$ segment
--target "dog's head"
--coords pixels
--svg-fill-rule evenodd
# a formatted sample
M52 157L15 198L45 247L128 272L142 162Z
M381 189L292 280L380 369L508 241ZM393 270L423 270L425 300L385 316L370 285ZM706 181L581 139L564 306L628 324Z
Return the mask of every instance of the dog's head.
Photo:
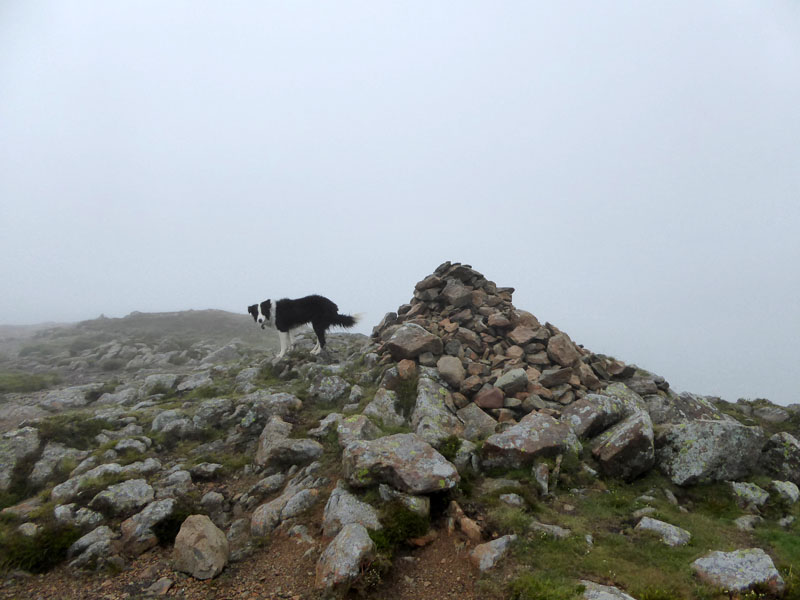
M261 325L263 330L270 321L271 315L271 300L265 300L259 304L255 304L248 307L248 312L253 317L255 321Z

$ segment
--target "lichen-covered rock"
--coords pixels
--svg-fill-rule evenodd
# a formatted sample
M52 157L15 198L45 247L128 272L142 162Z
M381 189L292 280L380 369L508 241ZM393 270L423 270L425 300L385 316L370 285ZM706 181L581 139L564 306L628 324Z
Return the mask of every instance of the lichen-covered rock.
M449 391L439 383L427 377L420 377L417 387L417 394L415 406L411 416L411 426L420 437L429 443L435 445L445 438L454 435L460 435L463 431L463 425L451 409L454 405Z
M396 501L412 512L424 518L430 517L430 497L423 495L413 495L400 492L385 484L379 484L379 495L384 502L391 502Z
M35 455L39 448L40 443L38 429L31 427L25 427L2 434L0 438L0 493L8 490L12 482L12 477L15 470L22 462Z
M344 379L337 375L327 375L319 378L310 388L310 396L320 402L326 404L332 404L344 399L349 392L350 386Z
M338 434L338 442L340 447L344 448L354 441L361 440L371 440L380 436L382 431L366 416L362 414L342 418L338 421L336 429Z
M368 416L384 426L393 427L400 427L406 425L407 421L405 417L401 415L397 403L398 399L395 391L384 388L379 388L376 392L374 398L364 409L363 414Z
M716 587L733 592L744 592L751 589L757 585L763 585L767 587L774 593L779 593L784 589L785 584L770 557L760 548L738 550L731 552L712 552L694 561L692 566L702 580Z
M364 526L358 523L346 524L321 555L317 563L316 569L315 588L323 590L344 592L360 574L363 566L373 559L375 551L375 546Z
M482 449L482 462L485 467L496 467L517 468L532 464L537 457L550 457L566 453L578 454L581 448L580 443L568 424L559 422L549 415L542 413L529 413L520 422L501 433L492 435L484 442Z
M757 485L749 482L730 482L731 489L739 505L743 507L753 506L758 507L765 505L769 498L769 493Z
M693 422L663 425L658 430L656 436L656 464L676 485L689 485L697 483L722 480L732 480L744 478L753 472L759 458L764 441L763 431L758 427L748 427L733 421L698 420Z
M223 398L213 398L202 401L199 405L192 419L194 425L197 429L202 430L211 427L223 427L228 424L228 420L233 412L234 408L233 402L229 399Z
M51 498L57 504L66 504L73 500L78 494L83 486L90 481L110 475L117 475L123 473L123 469L118 463L106 463L89 470L80 475L75 476L60 484L55 486L51 492Z
M443 348L442 340L437 336L432 334L419 325L414 323L405 323L398 328L386 343L386 349L391 353L393 360L412 359L426 352L431 352L436 355L442 354Z
M196 433L197 429L192 421L182 410L176 409L170 409L161 412L156 416L151 425L151 432L162 432L167 440L171 440L184 439L190 437Z
M157 392L171 390L175 388L180 378L180 376L176 374L153 374L146 378L142 389L145 394L151 394Z
M761 465L767 473L777 478L790 481L800 486L800 441L787 432L780 432L771 436L765 445L761 457Z
M731 418L718 410L708 398L687 392L683 392L679 395L672 393L667 397L659 395L651 395L646 398L647 409L654 424L691 422L699 419L708 420L731 420Z
M48 442L36 463L29 477L29 481L31 485L38 488L48 482L61 467L66 464L73 461L73 465L89 456L89 451L83 451L68 447L63 444L55 442Z
M513 535L506 535L486 543L478 545L473 549L469 556L471 562L475 568L482 572L493 568L505 555L509 550L512 543L516 540L517 536Z
M183 523L175 540L173 554L174 568L179 571L188 573L197 579L203 580L212 578L221 573L228 561L229 555L229 545L225 535L206 515L191 515Z
M386 483L401 491L413 494L421 494L447 490L455 486L460 479L456 468L429 444L415 434L398 434L371 441L355 441L343 451L342 461L344 474L351 486L364 487L381 483Z
M797 485L790 481L778 481L776 480L771 482L771 487L780 498L785 502L789 504L795 504L800 498L800 490Z
M601 470L606 476L617 477L627 480L631 480L648 471L653 467L655 460L653 427L649 416L645 411L640 411L619 423L596 438L593 444L592 453L597 460Z
M683 529L665 522L645 516L635 525L635 530L652 532L658 535L664 544L672 547L687 545L691 539L691 533Z
M346 525L352 523L358 523L369 529L380 529L381 526L377 511L370 505L359 500L344 487L343 483L339 481L336 488L332 491L325 508L323 519L323 534L327 537L333 537Z

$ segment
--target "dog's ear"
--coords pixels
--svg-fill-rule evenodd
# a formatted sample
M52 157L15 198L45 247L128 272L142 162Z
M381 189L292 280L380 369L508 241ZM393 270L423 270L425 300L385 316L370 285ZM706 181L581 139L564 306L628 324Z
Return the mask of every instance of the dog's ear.
M252 305L248 306L247 311L255 320L257 317L257 305L253 304L255 305Z

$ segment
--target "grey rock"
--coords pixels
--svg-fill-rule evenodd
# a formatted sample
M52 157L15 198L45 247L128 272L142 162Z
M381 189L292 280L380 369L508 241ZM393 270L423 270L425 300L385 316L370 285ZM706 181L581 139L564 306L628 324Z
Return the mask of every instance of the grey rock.
M143 479L132 479L111 486L96 495L88 505L92 509L104 513L118 516L128 514L141 508L153 500L155 494L153 488Z
M763 468L767 473L782 480L788 480L800 486L800 441L787 432L780 432L773 435L769 438L763 449L760 461Z
M628 417L599 436L593 443L592 454L597 460L601 470L606 476L617 477L627 480L631 480L650 470L655 463L654 434L652 423L648 414L643 410Z
M116 463L107 463L96 467L80 475L73 477L62 483L55 486L51 492L51 498L57 504L64 504L68 503L78 495L82 487L91 480L98 479L110 475L122 474L122 467Z
M90 530L96 528L103 522L104 518L101 514L84 507L80 508L72 502L71 504L59 505L54 508L54 517L56 521L61 524L74 526L82 530Z
M133 555L138 555L158 545L158 539L153 530L154 526L172 516L176 503L175 499L165 499L151 502L142 511L123 521L120 527L122 534L122 543L126 552Z
M230 424L230 419L234 410L234 404L230 399L224 398L205 399L199 404L192 421L196 429L202 430L212 428L220 428L225 427Z
M193 480L205 480L205 481L217 479L224 469L223 464L203 462L194 466L189 470Z
M465 377L465 370L460 359L455 356L443 356L437 360L437 368L442 379L453 388L458 390Z
M426 352L430 352L436 355L441 355L443 350L443 344L440 338L430 333L420 326L414 323L405 323L399 327L386 343L386 348L391 353L393 360L412 359Z
M230 343L208 354L203 360L203 365L217 365L236 361L241 357L239 349L240 342L237 340Z
M473 441L483 439L495 433L498 422L474 403L471 403L457 411L457 416L464 424L463 438Z
M790 418L790 413L780 407L771 405L754 408L753 413L754 416L764 421L771 423L782 423L786 421Z
M682 546L688 544L691 539L691 535L688 531L665 522L645 516L635 526L635 530L652 532L658 535L664 544L671 547Z
M800 490L797 485L789 481L778 481L776 480L771 482L771 487L783 501L789 504L795 504L800 498Z
M160 412L154 419L151 425L151 431L164 433L165 438L175 440L184 439L195 434L196 428L187 415L178 409L171 409Z
M194 486L192 482L191 474L185 470L177 470L160 479L155 485L156 497L160 499L165 498L174 498L178 499L186 496L194 490Z
M228 561L229 555L229 545L225 535L206 515L192 515L185 520L175 540L173 555L174 566L176 570L191 574L194 578L203 580L212 578L221 573Z
M175 388L180 378L180 376L176 374L154 374L148 376L145 380L143 386L143 390L145 394L151 394L162 389L171 390Z
M364 526L356 522L345 525L320 556L316 566L315 587L319 589L344 593L353 581L361 574L362 566L373 558L375 551L375 546Z
M752 506L759 507L765 505L769 498L769 493L764 490L756 484L745 482L730 482L730 485L738 504L743 507Z
M647 409L654 424L673 423L681 423L693 421L700 419L707 420L732 420L728 416L718 410L714 404L706 397L684 392L679 395L670 394L668 398L660 395L650 395L645 398Z
M423 439L433 445L452 435L460 435L463 431L463 425L454 413L455 409L450 392L440 384L428 377L420 377L417 386L417 393L415 406L411 416L411 427Z
M339 481L336 488L332 492L326 504L323 519L323 534L327 537L333 537L346 525L350 523L358 523L369 529L380 529L381 526L377 511L370 505L359 500L344 487L343 483Z
M48 442L45 447L38 461L36 462L28 480L32 486L39 487L47 483L62 466L73 461L78 462L83 460L89 455L89 451L81 451L73 448L69 448L62 444L55 442Z
M532 521L529 526L529 529L539 533L547 537L550 537L554 539L563 540L569 538L572 534L571 530L556 525L540 523L542 522Z
M528 385L528 378L525 369L519 368L515 368L501 375L497 380L494 385L503 390L504 393L509 396L513 395L526 389Z
M491 436L484 442L482 449L482 462L485 467L496 467L517 468L532 464L537 457L550 457L567 453L579 454L581 446L568 424L559 422L549 415L542 413L529 413L517 424L502 432Z
M115 452L122 453L131 452L141 454L147 451L148 447L146 443L141 440L132 438L128 438L119 441L114 448Z
M86 406L89 402L87 395L91 392L98 390L103 384L89 384L85 385L75 386L48 392L39 404L44 409L55 412Z
M0 438L0 493L8 490L12 482L12 474L19 464L35 455L38 451L40 443L38 429L31 427L24 427L3 434Z
M745 515L735 519L734 523L739 531L753 531L755 528L755 526L763 522L764 520L761 516L757 515Z
M584 600L637 600L615 587L602 585L588 580L581 580L580 582L585 588L583 596Z
M472 550L469 556L472 563L479 571L484 572L494 567L505 555L509 550L511 545L516 539L517 535L506 535L486 543L478 545Z
M694 561L691 565L700 578L711 585L733 592L744 592L760 584L766 585L773 593L780 593L786 585L774 565L770 557L760 548L738 550L731 552L712 552Z
M610 385L604 394L590 394L564 408L562 412L561 421L569 423L578 437L593 437L626 418L644 410L644 404L639 396L621 384Z
M177 392L188 392L203 387L212 385L213 381L208 370L191 374L184 379L181 383L177 385Z
M323 448L320 443L309 439L296 439L288 438L292 426L279 417L274 415L264 428L259 438L258 446L255 457L255 464L270 467L278 467L296 465L304 465L313 461L323 453Z
M424 518L430 517L430 497L422 495L413 495L400 492L385 484L379 484L379 495L384 502L399 502L406 508L412 512Z
M339 445L343 448L354 441L361 440L371 440L381 436L381 431L366 415L352 415L352 416L341 418L338 422L337 426L338 440Z
M401 491L413 494L420 494L446 490L455 486L460 479L456 468L431 446L415 434L398 434L371 441L355 441L343 451L342 462L344 475L350 484L356 487L364 487L380 483L386 483Z
M383 388L379 388L376 392L374 398L364 409L363 414L368 416L376 421L386 427L401 427L407 424L406 418L401 415L397 403L397 395L395 391L390 390Z
M311 397L324 404L333 404L346 398L350 388L350 384L342 378L337 375L328 375L322 377L312 385L309 392Z

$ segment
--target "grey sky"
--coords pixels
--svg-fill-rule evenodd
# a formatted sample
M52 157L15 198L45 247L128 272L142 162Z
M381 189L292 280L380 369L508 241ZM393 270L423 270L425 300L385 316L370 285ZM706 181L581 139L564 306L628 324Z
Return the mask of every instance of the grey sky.
M763 396L780 403L800 402L795 379L800 321L800 7L796 2L637 2L37 2L0 0L0 323L67 321L145 311L219 308L236 311L267 297L324 293L346 312L364 313L363 332L410 297L414 284L446 259L468 263L499 284L517 287L513 303L560 327L583 345L665 375L675 389L735 398Z

